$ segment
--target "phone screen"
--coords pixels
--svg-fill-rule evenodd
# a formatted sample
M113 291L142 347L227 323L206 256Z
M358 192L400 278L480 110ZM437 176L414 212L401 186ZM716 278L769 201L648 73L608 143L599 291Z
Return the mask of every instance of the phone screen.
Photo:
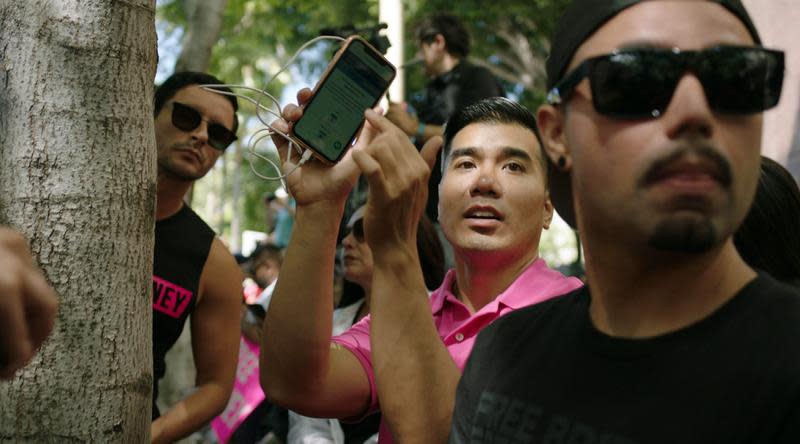
M293 131L297 137L331 162L337 161L352 142L364 119L364 110L373 107L387 89L395 75L394 67L359 40L353 40L338 60L303 111L303 116L295 125Z

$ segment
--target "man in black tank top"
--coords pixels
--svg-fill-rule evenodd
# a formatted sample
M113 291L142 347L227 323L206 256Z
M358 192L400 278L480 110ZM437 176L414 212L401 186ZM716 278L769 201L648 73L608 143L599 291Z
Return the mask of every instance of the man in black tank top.
M194 181L203 177L211 168L227 146L235 139L237 102L235 98L203 89L198 85L223 83L207 73L181 72L173 75L157 88L155 95L155 123L158 173L155 247L153 277L153 355L154 373L152 442L172 442L189 435L200 428L223 410L232 390L238 355L242 276L234 259L209 226L183 202L183 198ZM165 355L179 337L187 318L191 318L192 350L197 373L196 391L162 413L157 409L158 382L166 372Z
M554 172L551 181L551 197L558 213L579 230L585 251L587 286L564 296L512 313L481 331L459 386L449 442L456 443L800 443L800 292L747 265L735 248L732 236L749 211L758 184L763 112L777 104L784 74L783 52L763 48L755 27L741 1L574 0L558 23L547 63L549 103L539 108L538 120Z

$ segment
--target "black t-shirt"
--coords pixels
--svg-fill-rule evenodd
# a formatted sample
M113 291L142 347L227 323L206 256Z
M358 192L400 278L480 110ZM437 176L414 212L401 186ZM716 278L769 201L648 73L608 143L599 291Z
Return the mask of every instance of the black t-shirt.
M511 313L484 329L478 337L458 388L450 443L544 443L626 444L665 443L800 443L800 292L763 274L744 287L733 299L704 319L684 329L654 338L637 340L613 338L595 329L588 314L590 293L587 287L558 298Z
M432 79L418 99L412 101L412 106L416 108L419 120L426 124L442 126L455 111L485 98L504 96L504 91L501 84L488 69L464 61L460 61L451 71ZM438 221L438 185L441 178L441 156L438 156L429 181L429 197L426 207L426 213L432 221Z
M155 233L153 280L153 373L154 377L153 396L153 419L160 414L155 404L158 394L158 382L166 373L165 355L178 339L183 329L184 323L196 306L200 280L215 234L213 230L194 212L185 204L177 213L155 223Z

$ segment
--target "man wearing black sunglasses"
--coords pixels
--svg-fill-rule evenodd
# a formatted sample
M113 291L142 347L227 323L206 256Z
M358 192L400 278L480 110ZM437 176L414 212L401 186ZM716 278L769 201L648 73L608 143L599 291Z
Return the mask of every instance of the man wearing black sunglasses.
M587 286L566 296L510 314L491 325L480 335L459 387L450 442L455 443L712 443L800 443L800 293L747 266L735 249L731 236L748 212L758 181L763 112L778 103L783 75L783 53L761 47L757 31L739 0L699 1L575 0L558 23L548 64L549 104L540 107L538 118L549 157L555 166L552 194L557 211L579 229L585 247Z
M237 102L236 98L205 89L199 85L222 83L208 74L181 71L170 77L156 89L154 114L157 149L157 197L153 281L153 361L154 369L152 442L173 442L196 431L224 409L232 389L238 355L242 276L234 259L209 226L183 202L183 198L193 183L208 172L226 147L235 140ZM186 321L190 316L193 355L197 374L195 391L162 414L157 409L158 382L166 372L165 355L178 339ZM219 87L224 93L231 90Z

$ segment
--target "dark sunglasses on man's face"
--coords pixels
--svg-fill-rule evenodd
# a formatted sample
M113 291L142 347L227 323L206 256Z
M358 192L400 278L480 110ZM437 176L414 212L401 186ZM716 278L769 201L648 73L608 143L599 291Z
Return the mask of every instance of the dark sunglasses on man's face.
M678 84L687 71L692 72L700 81L711 109L716 112L737 115L744 115L762 112L775 106L778 102L781 94L784 72L784 52L757 47L717 46L699 51L682 51L678 49L660 49L656 48L623 50L587 59L560 81L548 94L548 103L555 105L566 101L583 78L589 78L594 108L600 114L619 119L634 119L657 118L666 111Z
M177 102L172 102L172 122L174 126L183 131L192 131L198 127L203 120L201 115L198 111L191 107ZM231 143L237 139L236 134L221 124L209 122L207 127L208 143L214 148L221 151L225 150Z

